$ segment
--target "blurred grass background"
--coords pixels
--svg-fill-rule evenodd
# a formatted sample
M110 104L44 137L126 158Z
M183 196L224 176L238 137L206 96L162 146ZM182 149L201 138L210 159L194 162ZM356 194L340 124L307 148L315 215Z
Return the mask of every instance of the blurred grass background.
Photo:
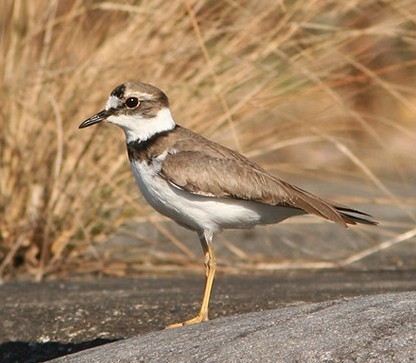
M64 271L84 271L83 266L91 266L87 272L101 272L104 265L111 264L97 248L125 223L148 223L176 247L178 254L174 263L187 261L192 254L141 197L134 184L127 160L122 132L110 126L79 131L77 127L82 121L102 108L110 91L125 80L139 80L156 85L169 95L175 119L182 125L246 154L274 172L301 186L303 178L330 184L353 185L360 197L338 197L338 201L359 207L360 203L399 207L405 216L402 221L382 220L385 235L398 240L411 240L415 236L413 211L416 205L414 189L416 150L416 2L409 0L322 1L318 0L210 1L173 0L113 1L73 0L3 0L0 5L0 276L4 278L41 278L61 276ZM171 264L166 255L147 257L141 254L140 259L149 264ZM401 231L393 229L400 223Z

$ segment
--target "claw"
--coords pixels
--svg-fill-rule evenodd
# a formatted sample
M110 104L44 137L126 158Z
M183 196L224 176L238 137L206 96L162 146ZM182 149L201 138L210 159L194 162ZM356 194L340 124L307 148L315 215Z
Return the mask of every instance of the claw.
M183 322L171 324L165 327L168 329L180 327L182 326L195 324L203 322L208 321L208 316L206 315L199 314L193 318Z

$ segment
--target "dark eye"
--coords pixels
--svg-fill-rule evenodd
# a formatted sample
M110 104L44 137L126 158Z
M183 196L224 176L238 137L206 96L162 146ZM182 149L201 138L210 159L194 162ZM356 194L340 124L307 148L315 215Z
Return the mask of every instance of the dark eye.
M134 108L138 106L139 102L138 98L134 97L130 97L125 101L125 105L129 108Z

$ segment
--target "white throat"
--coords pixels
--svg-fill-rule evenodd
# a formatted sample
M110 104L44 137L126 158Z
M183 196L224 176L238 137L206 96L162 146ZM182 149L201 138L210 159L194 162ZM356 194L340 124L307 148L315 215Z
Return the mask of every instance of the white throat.
M154 135L161 132L172 130L175 126L175 122L169 109L170 108L161 108L155 117L151 118L144 118L140 115L120 115L108 117L107 121L120 127L124 130L126 137L126 141L127 143L138 140L144 141L150 138Z

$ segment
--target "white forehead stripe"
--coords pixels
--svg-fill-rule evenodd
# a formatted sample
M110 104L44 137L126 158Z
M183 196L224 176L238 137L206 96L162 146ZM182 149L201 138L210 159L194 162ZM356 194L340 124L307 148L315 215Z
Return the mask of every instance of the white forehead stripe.
M110 95L107 101L105 106L105 110L114 109L118 107L121 103L119 99L116 96Z
M140 95L140 99L144 101L148 100L152 100L154 99L154 95L146 93L141 93Z

